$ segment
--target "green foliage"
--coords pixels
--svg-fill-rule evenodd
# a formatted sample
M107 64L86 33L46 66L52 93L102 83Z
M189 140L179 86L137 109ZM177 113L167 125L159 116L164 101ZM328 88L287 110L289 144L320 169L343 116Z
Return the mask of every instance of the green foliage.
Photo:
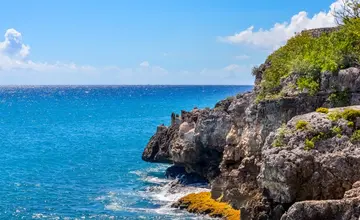
M335 134L339 135L340 134L341 136L342 130L340 127L336 126L335 125L332 129L332 132Z
M352 109L345 109L342 114L343 118L349 121L355 121L357 117L360 117L360 110Z
M296 125L296 129L299 130L305 130L307 127L309 123L308 122L303 120L298 120L300 121L297 121Z
M297 60L291 65L293 66L291 72L293 72L297 74L300 74L300 76L297 80L297 84L298 88L302 91L306 88L312 96L313 95L319 90L320 85L319 81L320 77L320 70L314 65L310 64L307 62L303 60Z
M360 1L358 0L342 0L342 4L339 6L334 8L334 10L333 14L336 19L337 23L342 24L347 24L353 22L351 21L357 18L360 18Z
M331 94L328 98L328 99L334 107L339 107L349 105L350 101L350 92L347 90L343 91L339 91Z
M335 112L332 112L328 114L328 118L332 121L336 121L340 119L341 117L342 119L342 113L338 111L333 111Z
M315 148L315 143L311 140L307 139L306 138L305 143L304 149L308 151Z
M315 143L316 142L321 140L327 137L327 135L325 133L321 132L320 133L314 136L311 140L311 141Z
M258 74L260 68L257 66L253 66L252 69L252 75L255 76Z
M357 130L352 134L351 141L355 142L360 141L360 130Z
M284 140L286 132L286 124L283 124L279 129L278 131L278 135L272 144L273 147L282 147L284 144Z
M302 91L302 90L306 89L308 90L310 95L315 95L316 93L319 89L319 83L317 79L311 76L306 76L304 77L300 77L297 81L298 88Z
M317 109L316 108L316 112L321 113L328 114L329 111L328 108L321 107Z
M348 127L353 128L354 128L355 124L354 126L354 122L350 121L347 123L347 125Z
M346 68L357 63L360 57L360 19L353 19L352 22L347 23L339 28L339 30L329 33L324 33L319 37L313 38L308 32L304 32L288 40L287 44L279 49L269 56L267 62L271 64L263 73L260 91L258 95L258 100L266 99L270 95L276 94L281 90L280 83L282 78L288 77L292 74L296 74L300 76L297 81L297 85L300 90L308 89L310 94L314 94L319 88L319 77L321 72L327 71L335 73L342 68Z

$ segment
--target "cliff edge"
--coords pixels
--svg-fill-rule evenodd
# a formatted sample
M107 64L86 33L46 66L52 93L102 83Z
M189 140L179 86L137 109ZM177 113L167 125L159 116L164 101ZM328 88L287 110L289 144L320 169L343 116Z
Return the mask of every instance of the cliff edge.
M256 78L253 91L220 101L213 109L195 109L189 112L182 111L180 116L173 114L170 126L159 126L156 132L147 145L142 156L144 161L168 163L184 167L188 173L195 173L207 179L211 186L211 197L231 204L234 208L241 209L241 219L358 219L360 215L360 207L358 190L360 177L360 107L355 105L360 105L360 70L358 63L360 56L360 37L353 27L344 26L339 28L306 31L289 40L287 44L269 56L265 63L252 71Z

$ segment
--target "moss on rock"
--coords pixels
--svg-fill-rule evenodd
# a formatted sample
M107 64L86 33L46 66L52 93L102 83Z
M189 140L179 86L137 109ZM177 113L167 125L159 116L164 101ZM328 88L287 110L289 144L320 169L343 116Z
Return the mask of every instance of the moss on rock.
M229 220L240 220L240 211L232 208L229 204L217 201L211 198L211 192L202 192L200 193L193 193L181 198L178 202L174 204L174 207L185 209L190 212L198 214L209 215L210 217L214 217L223 218Z

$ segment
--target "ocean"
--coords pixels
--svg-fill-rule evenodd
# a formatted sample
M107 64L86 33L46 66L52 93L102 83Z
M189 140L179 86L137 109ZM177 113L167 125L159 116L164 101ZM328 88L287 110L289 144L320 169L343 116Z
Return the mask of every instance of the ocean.
M0 87L0 219L205 219L170 207L171 203L188 193L209 190L201 186L188 186L174 192L170 188L171 180L165 179L164 172L169 165L145 163L141 159L142 151L160 123L169 124L171 112L180 113L180 109L190 110L194 107L213 107L217 101L244 91L251 90L252 86L35 86L37 87L26 86L22 87Z

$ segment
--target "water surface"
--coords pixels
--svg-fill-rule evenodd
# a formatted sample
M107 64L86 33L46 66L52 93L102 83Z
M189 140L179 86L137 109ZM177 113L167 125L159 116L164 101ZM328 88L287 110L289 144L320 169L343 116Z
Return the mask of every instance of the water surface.
M146 163L141 160L142 151L148 140L155 131L158 124L169 124L171 112L179 112L183 109L190 110L194 107L213 107L218 100L252 89L248 86L67 86L45 86L43 87L0 87L0 199L0 219L7 219L90 219L186 219L199 218L180 211L171 209L168 205L180 196L192 191L203 190L195 187L189 187L177 193L169 193L169 180L164 179L164 171L167 166Z

